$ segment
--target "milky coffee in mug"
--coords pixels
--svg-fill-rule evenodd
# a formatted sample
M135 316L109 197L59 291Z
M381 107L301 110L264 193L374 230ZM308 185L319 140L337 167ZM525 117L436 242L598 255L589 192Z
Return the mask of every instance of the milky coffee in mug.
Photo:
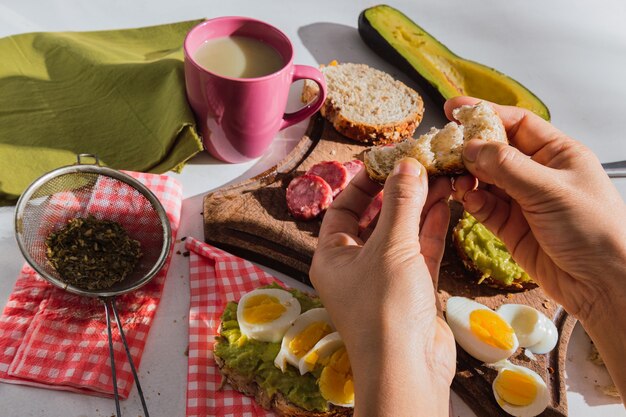
M326 96L326 87L323 76L317 68L293 64L294 51L290 41L282 32L267 23L244 17L223 17L205 21L190 30L184 42L184 63L187 98L194 112L207 151L215 157L227 162L243 162L259 157L267 150L278 131L310 117L322 106ZM320 93L314 102L293 113L285 113L290 86L295 80L310 79L318 85Z
M205 69L221 76L240 78L254 78L269 75L281 69L284 64L281 55L271 46L254 38L239 36L229 36L205 41L195 52L193 56L194 60Z

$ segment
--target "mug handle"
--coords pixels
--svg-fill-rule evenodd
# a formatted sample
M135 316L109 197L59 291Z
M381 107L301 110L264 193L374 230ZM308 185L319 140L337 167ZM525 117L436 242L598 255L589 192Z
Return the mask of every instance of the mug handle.
M311 116L321 108L326 98L327 91L325 81L322 73L314 67L302 65L294 65L294 70L292 76L292 83L301 79L309 79L315 82L319 88L319 92L316 100L312 103L306 105L297 111L292 113L284 113L283 120L280 129L281 130L299 122Z

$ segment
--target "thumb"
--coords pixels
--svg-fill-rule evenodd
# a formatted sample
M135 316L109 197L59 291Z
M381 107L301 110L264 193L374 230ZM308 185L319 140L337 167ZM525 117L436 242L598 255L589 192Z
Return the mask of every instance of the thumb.
M551 186L547 183L552 177L547 173L550 169L536 162L512 146L502 143L473 139L466 143L463 152L464 163L469 172L481 181L486 183L495 185L506 192L511 197L521 203L529 196L536 195L536 191Z
M378 222L371 238L376 240L383 241L414 243L411 247L418 247L419 241L419 234L420 216L428 194L428 181L425 168L414 158L405 158L397 162L392 172L385 182L383 197L383 203Z

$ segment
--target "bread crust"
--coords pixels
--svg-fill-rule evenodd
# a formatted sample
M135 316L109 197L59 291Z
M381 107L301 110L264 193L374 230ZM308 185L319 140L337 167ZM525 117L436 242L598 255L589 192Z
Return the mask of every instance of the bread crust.
M356 141L367 143L382 145L397 142L413 135L423 116L423 100L419 96L418 103L418 110L408 116L403 120L385 124L378 124L374 125L359 122L355 122L343 116L340 107L336 107L332 100L327 100L319 111L333 126L338 132L347 137Z
M477 284L511 292L519 292L531 289L537 287L537 284L531 281L524 282L515 280L508 286L500 281L489 276L485 276L485 272L481 271L471 258L467 254L462 245L459 237L461 228L460 225L462 220L459 221L452 231L452 242L466 270L472 274Z
M439 168L433 165L425 166L427 172L429 177L440 176L454 176L463 174L467 172L465 167L462 163L456 162L443 165ZM365 165L369 178L383 185L389 174L376 171L371 164L366 163Z
M247 396L254 397L256 403L265 409L275 412L278 416L285 417L350 417L354 414L352 408L329 405L329 410L325 412L308 411L290 402L280 393L270 396L255 380L237 373L237 372L227 366L222 359L214 355L214 359L225 381L229 384L237 391Z

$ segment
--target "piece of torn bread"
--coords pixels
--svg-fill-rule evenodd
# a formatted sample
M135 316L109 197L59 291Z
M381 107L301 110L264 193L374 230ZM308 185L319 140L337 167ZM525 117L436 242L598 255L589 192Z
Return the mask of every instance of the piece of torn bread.
M418 93L400 81L396 80L388 74L363 64L344 63L340 64L333 64L319 68L324 76L327 86L327 97L320 111L339 133L356 141L376 144L393 143L412 136L422 119L424 108L422 99ZM318 85L308 79L304 84L301 101L307 103L315 99L319 90Z
M429 175L455 175L465 172L462 156L464 144L472 139L480 139L508 143L507 137L502 121L490 105L484 102L480 102L473 106L465 105L453 110L453 117L461 123L450 122L441 129L433 128L427 133L416 139L412 138L406 139L396 144L390 145L373 147L365 153L364 162L370 178L380 182L384 182L397 161L405 157L411 157L417 159L426 169Z

